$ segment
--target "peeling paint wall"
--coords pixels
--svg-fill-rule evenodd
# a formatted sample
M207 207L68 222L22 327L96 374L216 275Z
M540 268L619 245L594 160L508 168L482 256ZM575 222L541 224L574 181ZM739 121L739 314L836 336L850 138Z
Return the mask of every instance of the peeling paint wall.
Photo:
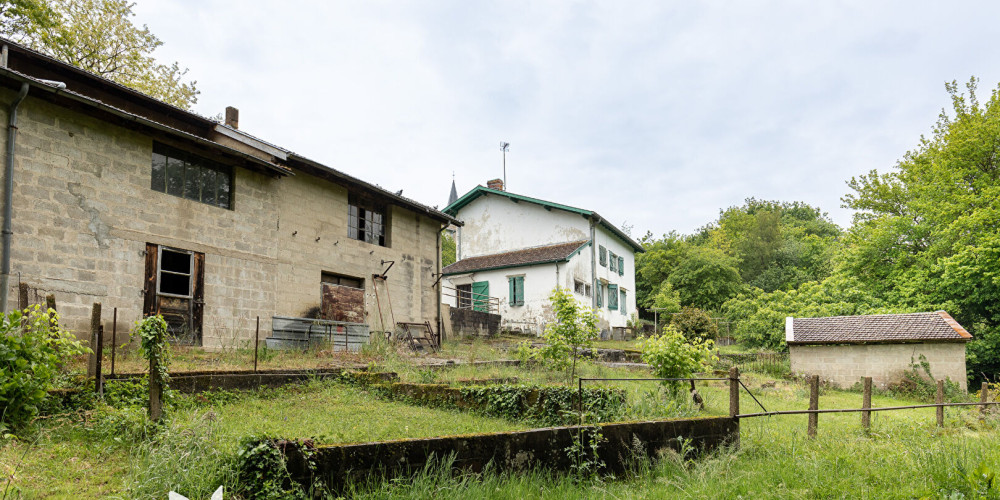
M580 215L558 210L549 211L535 203L520 202L516 203L505 197L487 194L478 198L461 209L458 218L466 224L459 229L460 259L503 252L525 248L585 239L590 239L589 221Z
M500 299L500 310L504 328L541 333L544 325L554 319L548 298L556 284L570 290L581 304L592 308L597 278L626 290L625 315L619 309L609 310L606 295L598 312L603 330L625 327L629 317L635 310L635 258L632 248L608 230L598 225L595 231L596 243L624 258L624 273L611 272L609 266L595 263L596 279L590 262L599 255L587 245L567 262L546 264L475 273L445 278L446 286L453 288L459 285L483 281L490 282L490 295ZM487 195L475 200L460 210L458 217L466 223L460 230L458 243L460 259L570 241L590 239L590 221L580 215L556 209L548 210L536 204L523 201L516 203L503 196ZM524 306L510 306L508 278L524 275ZM591 286L591 296L575 293L575 280ZM454 297L444 297L443 301L453 307L457 305Z

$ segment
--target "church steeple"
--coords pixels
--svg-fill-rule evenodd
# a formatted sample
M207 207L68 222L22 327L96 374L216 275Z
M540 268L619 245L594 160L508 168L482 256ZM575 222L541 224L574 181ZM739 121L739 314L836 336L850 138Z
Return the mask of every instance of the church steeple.
M454 172L453 174L453 179L450 193L447 206L448 205L450 205L454 203L458 198L456 186L454 178Z

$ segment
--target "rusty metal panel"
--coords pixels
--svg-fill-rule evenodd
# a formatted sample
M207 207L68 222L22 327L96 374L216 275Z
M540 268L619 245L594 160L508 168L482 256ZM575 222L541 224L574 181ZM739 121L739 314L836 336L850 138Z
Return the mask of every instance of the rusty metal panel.
M364 289L328 283L322 283L322 299L321 306L323 318L329 320L356 323L362 323L365 319Z

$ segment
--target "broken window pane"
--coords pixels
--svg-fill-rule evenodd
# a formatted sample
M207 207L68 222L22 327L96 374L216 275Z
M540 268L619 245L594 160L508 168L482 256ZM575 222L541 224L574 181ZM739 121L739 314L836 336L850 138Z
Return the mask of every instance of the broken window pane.
M352 195L349 200L348 234L351 238L386 247L385 238L385 215L384 208L358 200Z
M161 251L159 262L159 289L160 293L170 294L184 296L191 296L192 253L180 252L163 248Z

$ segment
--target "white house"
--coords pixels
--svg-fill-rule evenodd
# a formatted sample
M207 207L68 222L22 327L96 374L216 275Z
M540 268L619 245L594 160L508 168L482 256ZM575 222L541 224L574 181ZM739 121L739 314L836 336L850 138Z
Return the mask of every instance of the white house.
M540 333L545 324L554 319L548 298L556 285L573 291L578 301L595 309L601 321L602 335L622 332L635 308L635 253L643 251L642 247L618 228L595 212L507 192L499 180L493 180L487 188L480 185L448 205L443 211L465 223L456 230L457 261L442 270L446 287L453 287L458 293L443 296L443 300L453 307L464 307L500 313L504 327Z

